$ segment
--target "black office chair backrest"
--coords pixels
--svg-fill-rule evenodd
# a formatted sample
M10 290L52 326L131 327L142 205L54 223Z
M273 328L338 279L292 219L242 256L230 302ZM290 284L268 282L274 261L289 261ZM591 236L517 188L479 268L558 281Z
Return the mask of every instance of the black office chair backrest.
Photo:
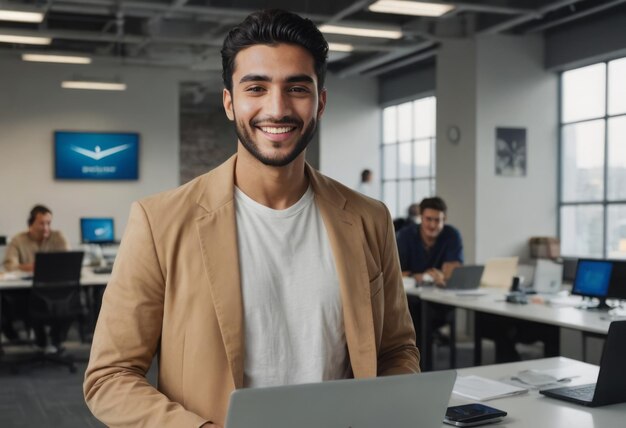
M30 294L29 309L29 314L32 319L47 320L76 318L83 313L83 309L80 297L80 276L84 252L56 252L52 253L36 253L33 287Z

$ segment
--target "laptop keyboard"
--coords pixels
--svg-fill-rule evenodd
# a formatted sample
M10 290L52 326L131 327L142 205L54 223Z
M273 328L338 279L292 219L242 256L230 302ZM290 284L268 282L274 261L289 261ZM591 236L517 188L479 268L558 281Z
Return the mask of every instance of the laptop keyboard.
M562 395L569 396L569 397L585 401L592 401L594 395L596 384L589 384L587 385L583 385L579 387L571 387L566 389L562 391Z

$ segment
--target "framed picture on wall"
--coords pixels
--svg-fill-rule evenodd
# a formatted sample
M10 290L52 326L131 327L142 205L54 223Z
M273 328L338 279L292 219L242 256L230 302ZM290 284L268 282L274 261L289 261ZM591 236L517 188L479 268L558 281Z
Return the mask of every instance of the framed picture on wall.
M72 131L54 131L54 152L55 178L66 180L138 180L139 174L139 145L140 137L138 133L126 132L94 132Z
M526 128L508 128L498 127L496 130L496 146L495 169L496 175L502 176L521 177L526 175L527 163L527 153Z

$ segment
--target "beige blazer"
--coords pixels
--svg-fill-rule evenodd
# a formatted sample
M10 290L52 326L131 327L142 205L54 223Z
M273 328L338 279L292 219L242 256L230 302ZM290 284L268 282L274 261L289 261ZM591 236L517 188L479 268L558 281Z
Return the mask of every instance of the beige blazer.
M239 271L234 194L234 167L237 159L234 155L220 167L178 188L134 203L111 277L105 293L94 337L84 384L86 401L93 414L107 425L115 427L198 427L209 420L223 427L231 391L243 387L244 319ZM328 233L338 272L349 356L353 375L359 378L419 371L419 354L415 344L415 335L402 285L394 232L389 214L382 203L365 197L322 175L307 165L306 170ZM145 377L155 353L158 357L158 388L151 387Z

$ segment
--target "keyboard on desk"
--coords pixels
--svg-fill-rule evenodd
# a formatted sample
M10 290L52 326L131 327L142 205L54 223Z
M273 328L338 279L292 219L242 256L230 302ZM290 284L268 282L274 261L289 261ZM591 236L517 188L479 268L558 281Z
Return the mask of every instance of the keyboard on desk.
M582 400L588 401L592 400L594 395L596 384L589 384L587 385L582 385L577 387L573 387L565 388L560 392L565 395Z
M107 266L103 267L97 267L93 268L93 272L96 274L111 274L112 272L112 266Z
M595 392L596 384L588 384L577 386L567 387L545 390L541 390L540 393L547 396L577 402L582 404L591 403L593 402Z

